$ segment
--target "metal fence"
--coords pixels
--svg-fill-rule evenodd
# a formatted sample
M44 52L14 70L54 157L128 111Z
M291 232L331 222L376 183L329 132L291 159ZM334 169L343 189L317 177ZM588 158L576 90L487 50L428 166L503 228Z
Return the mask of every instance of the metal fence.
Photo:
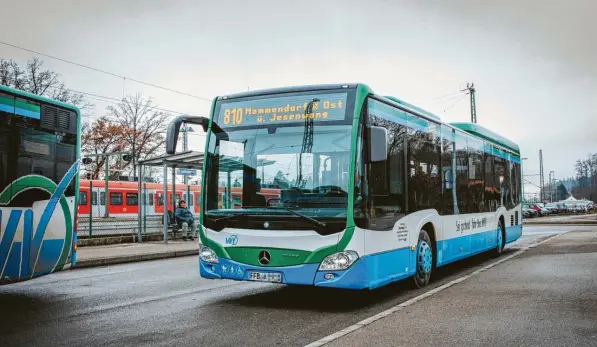
M155 190L147 187L147 183L143 184L140 197L137 182L117 181L81 180L79 188L78 210L78 237L83 238L128 235L138 235L138 216L141 215L141 234L161 234L163 229L163 196ZM139 205L138 198L141 198L141 205Z

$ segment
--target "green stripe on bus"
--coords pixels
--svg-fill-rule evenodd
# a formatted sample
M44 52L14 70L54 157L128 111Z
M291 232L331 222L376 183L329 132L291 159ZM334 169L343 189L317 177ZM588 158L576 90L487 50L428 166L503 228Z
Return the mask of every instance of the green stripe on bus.
M41 106L28 103L22 101L16 100L15 103L15 107L18 108L25 110L31 111L33 112L40 113L40 107Z
M230 259L245 264L256 266L278 267L285 266L291 266L303 264L310 255L312 253L309 251L289 249L284 249L261 247L227 247L226 250L230 256ZM264 265L259 263L259 253L264 250L267 250L271 255L271 260L269 264Z
M2 104L14 107L14 99L1 96L0 97L0 104Z

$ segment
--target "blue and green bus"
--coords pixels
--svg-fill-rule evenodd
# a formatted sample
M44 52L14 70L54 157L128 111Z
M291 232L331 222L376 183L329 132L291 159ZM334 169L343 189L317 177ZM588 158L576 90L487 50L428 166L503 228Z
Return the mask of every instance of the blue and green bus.
M506 244L517 240L522 234L520 151L515 143L477 124L465 123L445 124L436 116L397 98L378 95L364 84L306 86L255 91L219 97L214 100L210 118L180 117L170 123L167 135L167 153L174 153L181 123L200 123L207 133L201 193L199 273L205 278L262 281L288 284L357 289L374 288L412 276L417 288L427 285L435 268L483 252L502 253ZM273 199L260 190L266 186L279 188L279 197ZM232 204L231 187L243 190Z
M80 146L80 114L77 108L66 104L6 87L0 85L0 284L4 284L27 280L74 266L76 259L76 208Z

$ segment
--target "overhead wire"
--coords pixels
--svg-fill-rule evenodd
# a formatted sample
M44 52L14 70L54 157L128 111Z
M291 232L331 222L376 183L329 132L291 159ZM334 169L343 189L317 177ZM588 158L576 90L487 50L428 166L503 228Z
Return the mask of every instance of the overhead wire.
M464 94L453 103L444 110L443 113L444 113L460 102L466 95L469 95L466 93Z
M205 101L211 102L211 99L195 95L165 87L152 83L142 81L132 78L87 65L79 63L62 58L23 47L2 41L0 41L0 44L46 57L52 59L56 60L94 71L105 74L122 79L126 83L127 80L144 85L179 94Z
M88 98L94 100L101 101L109 103L118 104L123 102L123 100L117 98L105 96L97 94L80 91L68 88L63 88L51 86L47 88L69 91L73 93L84 95ZM183 114L189 114L189 113L166 109L158 107L152 107L152 109L170 113Z

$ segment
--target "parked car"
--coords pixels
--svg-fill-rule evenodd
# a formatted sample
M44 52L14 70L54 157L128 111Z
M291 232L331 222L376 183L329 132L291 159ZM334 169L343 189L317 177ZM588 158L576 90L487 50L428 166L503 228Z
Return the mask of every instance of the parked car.
M567 208L566 204L562 203L559 203L557 204L561 214L565 214L568 213L568 206Z
M549 203L544 206L544 207L550 211L550 214L558 214L563 212L560 207L557 203Z
M533 218L537 216L538 214L536 213L538 212L533 209L527 208L523 208L522 212L523 216L523 217L528 218Z

